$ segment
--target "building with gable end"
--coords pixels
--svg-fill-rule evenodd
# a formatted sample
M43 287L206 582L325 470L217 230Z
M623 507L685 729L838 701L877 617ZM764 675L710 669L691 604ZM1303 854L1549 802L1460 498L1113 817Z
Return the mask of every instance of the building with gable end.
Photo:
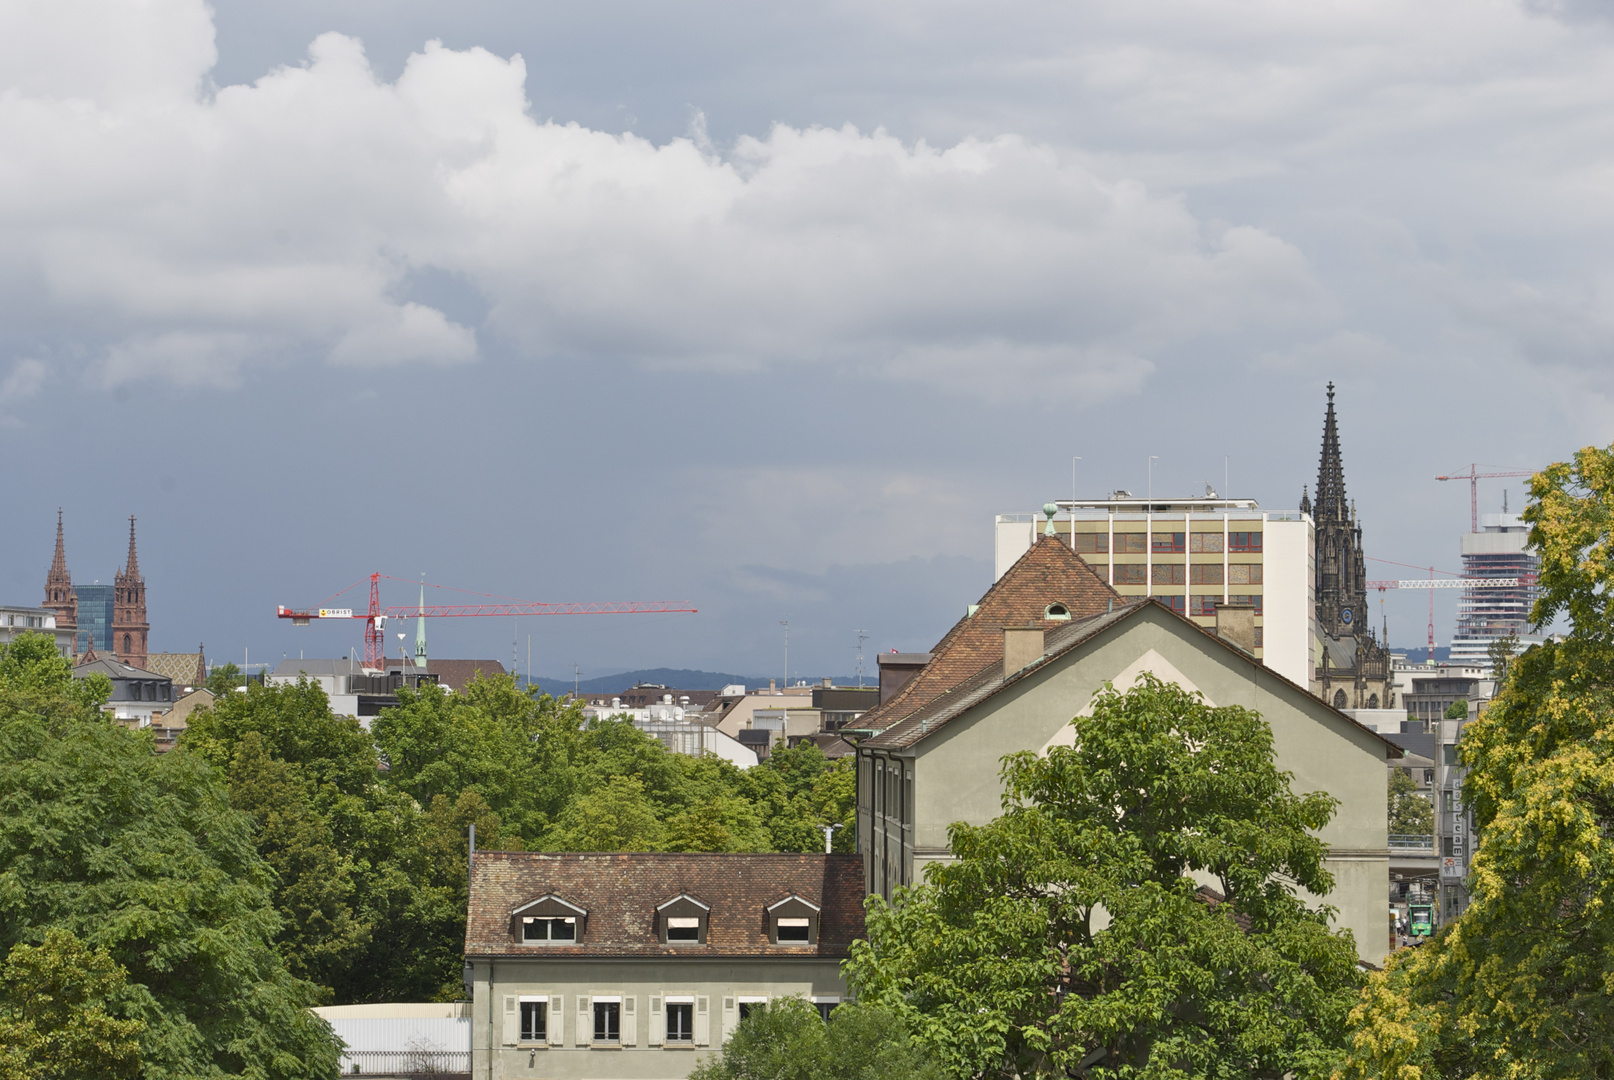
M1352 929L1361 958L1378 964L1387 948L1386 901L1389 885L1386 796L1387 761L1401 749L1254 659L1252 609L1219 607L1219 630L1207 630L1152 599L1108 604L1091 611L1106 586L1087 570L1097 588L1074 595L1081 563L1059 537L1045 536L1002 576L966 619L951 630L902 689L860 721L875 732L858 744L857 846L864 856L866 888L889 897L897 886L921 881L926 865L951 860L947 828L956 821L982 826L1002 813L999 768L1004 755L1021 751L1044 752L1075 737L1071 719L1091 709L1093 697L1109 684L1125 691L1145 672L1203 695L1212 706L1237 705L1258 711L1272 728L1277 767L1293 774L1296 791L1326 790L1342 802L1338 813L1320 835L1330 848L1327 865L1337 884L1327 902L1340 910L1336 923ZM1066 618L1049 618L1057 607L1069 610L1086 607Z
M1303 491L1300 512L1311 515L1315 523L1315 598L1318 641L1312 691L1338 709L1394 708L1394 687L1391 661L1386 645L1379 642L1371 629L1366 595L1367 581L1360 526L1353 501L1347 500L1334 400L1334 384L1327 384L1327 403L1315 501Z
M839 968L851 942L863 933L861 860L854 854L598 854L478 851L472 857L465 955L471 1010L472 1076L493 1078L539 1076L571 1080L602 1077L642 1080L682 1079L732 1032L751 1005L790 995L811 999L826 1013L846 995Z

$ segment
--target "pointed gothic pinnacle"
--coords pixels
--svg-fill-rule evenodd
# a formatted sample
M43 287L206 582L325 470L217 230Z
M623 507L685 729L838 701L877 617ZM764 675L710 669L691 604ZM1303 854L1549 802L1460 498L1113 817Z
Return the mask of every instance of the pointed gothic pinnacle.
M55 553L52 566L52 573L60 572L65 574L66 570L63 522L63 514L61 508L58 508L58 527L57 531Z
M139 575L135 531L135 517L131 515L130 520L130 539L128 559L125 571L126 575L132 579L137 579Z

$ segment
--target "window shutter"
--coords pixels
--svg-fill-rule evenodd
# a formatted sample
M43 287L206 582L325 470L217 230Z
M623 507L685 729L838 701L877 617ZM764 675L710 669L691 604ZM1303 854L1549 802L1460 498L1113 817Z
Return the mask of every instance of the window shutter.
M736 998L732 996L724 996L722 1000L722 1026L719 1036L720 1040L733 1033L737 1025L737 1005Z
M513 995L504 995L504 1014L502 1026L502 1043L507 1046L515 1045L519 1032L519 1018L517 1014L517 997Z
M705 1046L710 1044L710 1028L709 999L705 996L697 996L695 1000L694 1019L694 1043L699 1046Z
M665 1035L665 1012L662 998L658 996L650 996L648 1000L648 1031L647 1046L658 1046L663 1043Z
M557 992L553 992L548 995L548 1040L550 1045L559 1046L564 1044L564 998L562 994Z
M590 997L586 995L576 996L577 1010L575 1044L581 1046L585 1046L591 1044L593 1031L593 1018L590 1006Z
M637 1036L636 995L624 995L621 1000L620 1041L622 1046L632 1046L636 1044Z

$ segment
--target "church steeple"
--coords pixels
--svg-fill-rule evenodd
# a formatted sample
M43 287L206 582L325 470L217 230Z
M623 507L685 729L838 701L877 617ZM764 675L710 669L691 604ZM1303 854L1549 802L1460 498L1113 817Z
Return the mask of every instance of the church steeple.
M64 531L62 511L59 507L54 557L45 586L45 598L42 606L55 610L58 629L76 630L77 626L77 602L65 557Z
M1313 504L1314 518L1320 526L1326 523L1344 522L1348 520L1348 508L1337 422L1334 405L1335 386L1331 381L1327 387L1327 404L1318 477Z
M129 550L125 568L116 575L115 582L112 643L114 655L121 661L134 667L144 668L148 658L147 640L149 629L146 613L145 584L139 572L135 528L135 518L131 515Z

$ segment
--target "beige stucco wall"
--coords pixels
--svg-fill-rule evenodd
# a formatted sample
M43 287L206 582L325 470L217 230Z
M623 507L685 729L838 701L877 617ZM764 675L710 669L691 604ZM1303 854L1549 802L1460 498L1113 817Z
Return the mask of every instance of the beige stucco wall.
M1348 721L1303 692L1280 681L1258 664L1245 664L1173 616L1150 609L1072 652L948 724L915 747L915 879L922 879L923 864L948 857L946 829L954 821L985 823L1001 814L1000 758L1012 752L1071 742L1070 718L1090 712L1092 696L1109 680L1124 690L1143 670L1202 693L1212 706L1239 705L1259 711L1272 727L1277 765L1293 774L1296 792L1327 791L1342 803L1321 837L1338 856L1327 863L1337 882L1326 902L1339 909L1336 924L1352 929L1361 958L1378 964L1387 952L1388 856L1386 833L1386 749L1377 736Z
M773 999L794 994L805 998L840 999L847 993L835 959L569 960L565 961L522 959L475 960L473 970L472 1037L472 1080L547 1078L554 1080L681 1080L703 1059L718 1051L737 1021L740 997ZM710 1031L707 1045L693 1048L649 1046L649 998L685 994L708 999ZM637 1032L634 1045L608 1048L577 1045L578 996L634 997ZM504 996L564 994L563 1041L557 1045L513 1045L519 1032L505 1033Z

